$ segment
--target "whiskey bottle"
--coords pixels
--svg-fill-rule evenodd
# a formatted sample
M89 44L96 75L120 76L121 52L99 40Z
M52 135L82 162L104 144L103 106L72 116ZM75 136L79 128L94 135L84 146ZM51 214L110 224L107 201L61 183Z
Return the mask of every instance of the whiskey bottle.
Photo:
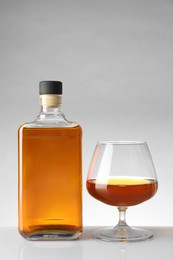
M67 120L61 110L62 86L62 82L58 81L42 81L39 85L39 92L40 96L41 110L39 114L33 122L23 124L18 131L18 228L21 235L28 240L70 240L75 239L81 234L82 230L82 157L81 153L82 147L81 143L82 135L82 130L79 124Z

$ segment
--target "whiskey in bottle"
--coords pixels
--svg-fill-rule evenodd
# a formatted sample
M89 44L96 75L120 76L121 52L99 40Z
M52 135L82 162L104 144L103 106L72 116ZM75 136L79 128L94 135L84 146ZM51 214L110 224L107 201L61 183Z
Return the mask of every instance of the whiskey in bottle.
M18 228L21 235L28 240L69 240L76 239L82 232L82 163L81 148L82 130L78 123L67 121L61 110L62 82L58 81L41 81L39 87L40 100L41 106L41 110L39 114L33 122L22 125L18 131Z

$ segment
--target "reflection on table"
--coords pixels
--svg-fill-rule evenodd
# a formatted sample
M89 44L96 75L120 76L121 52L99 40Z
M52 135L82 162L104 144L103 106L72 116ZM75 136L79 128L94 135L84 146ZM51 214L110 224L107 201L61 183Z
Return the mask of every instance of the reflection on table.
M85 227L83 233L79 239L74 241L58 241L50 242L46 241L38 242L28 241L22 238L19 234L16 227L14 228L7 227L5 228L0 228L0 259L5 260L52 260L68 260L66 259L85 260L96 259L103 260L144 260L148 259L161 260L165 259L168 260L173 260L173 227L161 227L149 228L154 234L154 238L143 242L129 243L125 243L105 242L98 240L92 239L92 234L96 227Z

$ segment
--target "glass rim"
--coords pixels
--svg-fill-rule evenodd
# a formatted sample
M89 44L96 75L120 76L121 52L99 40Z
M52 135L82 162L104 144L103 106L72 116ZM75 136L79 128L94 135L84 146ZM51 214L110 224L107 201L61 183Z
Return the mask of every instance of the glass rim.
M123 140L115 141L111 140L113 141L98 141L97 144L100 145L98 144L107 145L147 145L147 142L145 141L127 141Z

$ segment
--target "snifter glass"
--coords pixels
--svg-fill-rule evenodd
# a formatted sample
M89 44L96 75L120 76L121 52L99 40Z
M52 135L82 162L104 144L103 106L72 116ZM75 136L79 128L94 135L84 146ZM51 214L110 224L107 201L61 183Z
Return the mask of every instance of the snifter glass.
M149 149L146 142L136 141L105 141L97 143L90 166L87 179L87 189L90 195L100 201L109 205L117 207L119 211L119 223L113 228L108 227L97 230L94 235L96 238L108 241L138 241L153 237L153 233L147 230L129 227L126 223L126 211L128 207L136 205L148 200L154 196L158 187L158 183L155 169Z

